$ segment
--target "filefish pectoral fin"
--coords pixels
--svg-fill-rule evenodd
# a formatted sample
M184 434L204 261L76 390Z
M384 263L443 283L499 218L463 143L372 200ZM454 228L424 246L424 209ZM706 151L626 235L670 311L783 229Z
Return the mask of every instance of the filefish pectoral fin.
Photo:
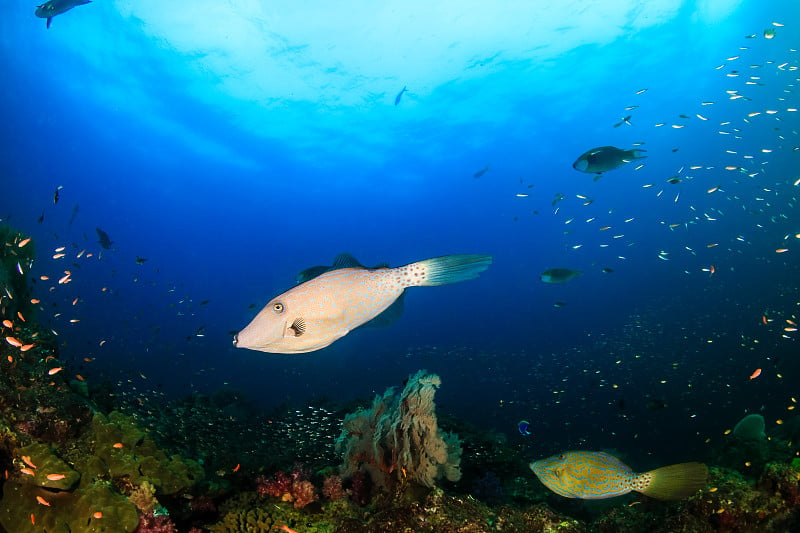
M306 325L305 320L301 317L297 317L292 323L289 327L287 331L288 334L293 336L298 337L304 334L306 330Z

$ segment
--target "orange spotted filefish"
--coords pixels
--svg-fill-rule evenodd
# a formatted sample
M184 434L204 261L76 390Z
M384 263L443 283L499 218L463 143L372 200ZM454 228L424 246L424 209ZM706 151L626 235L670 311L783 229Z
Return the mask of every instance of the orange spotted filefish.
M475 278L492 264L491 255L464 254L438 257L395 268L369 269L354 267L331 270L300 284L271 300L244 329L234 337L233 344L237 347L272 353L306 353L324 348L379 315L401 296L406 288L416 286L433 286L460 282Z
M635 491L657 499L666 500L675 500L689 497L705 486L708 474L708 470L705 464L697 462L682 463L663 467L644 473L636 473L628 466L615 457L604 452L582 451L569 451L530 463L530 468L544 485L553 492L568 498L601 499L616 497Z

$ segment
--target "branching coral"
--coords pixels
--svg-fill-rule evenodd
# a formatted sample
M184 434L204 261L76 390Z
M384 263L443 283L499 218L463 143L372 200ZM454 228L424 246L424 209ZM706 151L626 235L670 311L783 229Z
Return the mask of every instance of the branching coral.
M341 470L345 477L362 470L368 473L375 484L389 491L395 490L399 484L409 482L430 488L435 486L436 480L445 477L453 482L460 479L460 466L461 446L457 436L443 431L439 428L435 412L434 393L441 383L439 376L420 371L409 379L401 393L390 387L382 396L377 396L369 410L362 409L345 417L342 432L337 441L337 449L342 452L344 460Z

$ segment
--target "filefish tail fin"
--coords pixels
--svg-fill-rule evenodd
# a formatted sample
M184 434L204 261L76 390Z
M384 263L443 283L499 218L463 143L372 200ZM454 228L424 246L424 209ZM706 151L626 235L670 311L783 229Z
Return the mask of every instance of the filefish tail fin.
M662 500L676 500L686 498L691 496L707 484L708 469L705 464L697 462L689 462L662 467L636 476L633 482L633 490L640 492L650 497Z
M480 273L487 269L492 262L492 257L488 255L476 254L458 254L432 258L414 263L400 268L404 269L410 286L434 286L455 283L477 278Z
M646 150L640 149L634 149L629 151L632 155L632 159L640 159L649 157L646 155Z

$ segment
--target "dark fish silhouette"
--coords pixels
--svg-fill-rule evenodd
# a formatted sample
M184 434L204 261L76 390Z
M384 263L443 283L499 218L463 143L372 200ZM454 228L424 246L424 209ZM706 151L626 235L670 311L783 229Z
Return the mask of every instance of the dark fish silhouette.
M544 271L540 276L540 280L546 283L557 284L564 283L577 277L581 274L581 271L564 268L553 268Z
M96 231L98 235L98 242L102 248L106 249L110 249L113 243L110 239L107 233L98 227Z
M610 146L604 146L592 149L582 154L573 164L573 168L581 172L597 174L598 176L605 172L615 169L631 161L644 158L645 150L639 149L625 150Z
M404 93L407 91L407 87L405 85L402 90L397 94L395 98L394 105L397 106L400 102Z
M68 229L71 229L71 227L79 211L79 204L76 204L73 209L70 217L68 225Z
M46 27L49 29L51 24L52 18L57 15L62 14L76 6L91 3L91 0L49 0L49 1L38 6L35 11L35 16L41 18L47 19Z
M475 178L479 178L489 171L490 169L489 165L487 163L487 165L473 174L474 179Z

